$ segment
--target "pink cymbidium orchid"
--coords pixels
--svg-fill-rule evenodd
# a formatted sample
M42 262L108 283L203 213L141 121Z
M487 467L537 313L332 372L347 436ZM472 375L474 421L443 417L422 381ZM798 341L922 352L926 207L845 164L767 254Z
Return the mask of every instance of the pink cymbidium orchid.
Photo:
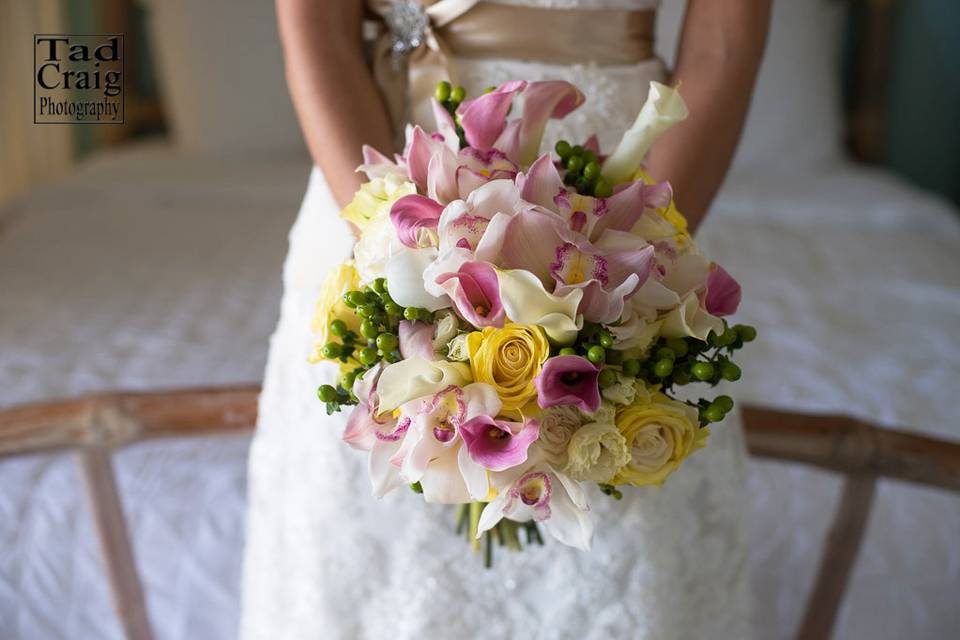
M478 416L464 423L461 428L461 435L470 458L485 469L496 472L503 471L524 463L527 459L527 453L530 446L539 437L539 424L538 420L528 419L522 422L514 422L495 419L489 416Z
M382 368L380 364L356 381L353 390L359 401L349 416L342 438L347 444L356 449L369 452L368 467L374 497L381 497L404 483L398 466L390 461L399 450L401 440L409 428L411 422L408 418L399 420L390 414L379 415L379 399L377 393L377 385Z
M654 248L650 245L631 248L614 247L610 248L585 242L579 244L568 242L555 247L555 260L550 266L550 272L557 282L555 294L562 295L578 287L584 291L579 310L587 321L608 323L617 321L623 312L624 300L635 292L646 280L650 273L653 262Z
M562 355L547 359L535 381L538 394L537 400L540 407L545 408L561 405L573 405L588 413L593 413L600 407L601 399L598 382L600 369L583 357L572 355Z
M590 517L585 493L581 485L543 461L532 465L524 471L492 500L485 507L479 521L477 538L492 528L505 517L517 522L534 521L543 524L547 531L560 542L585 551L590 549L594 525Z
M609 198L598 198L580 194L565 186L558 170L549 154L544 154L533 163L525 174L518 175L517 182L524 200L555 212L565 220L571 229L596 242L606 230L629 231L641 217L646 209L658 208L668 205L672 196L672 190L667 182L647 186L640 180L619 186Z
M500 295L499 283L496 270L489 264L482 262L465 262L454 272L443 274L437 278L436 283L448 294L458 314L473 326L479 328L490 326L495 327L503 327L505 314Z
M425 498L428 502L455 503L467 502L473 496L486 497L488 490L486 472L470 459L467 450L462 446L461 427L473 418L499 414L502 404L494 388L482 383L473 383L462 387L451 385L426 398L413 401L401 407L400 416L411 420L410 426L401 446L392 459L393 464L400 464L402 477L408 482L421 482ZM460 474L428 474L429 467L438 465L448 467L455 464L460 468Z

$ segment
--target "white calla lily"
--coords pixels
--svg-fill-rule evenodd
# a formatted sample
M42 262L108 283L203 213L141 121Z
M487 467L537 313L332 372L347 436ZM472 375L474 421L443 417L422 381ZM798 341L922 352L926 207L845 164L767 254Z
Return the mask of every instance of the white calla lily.
M687 106L677 90L654 81L650 85L648 97L631 128L627 131L614 151L605 161L602 168L602 176L612 184L622 183L630 179L636 172L654 141L663 133L675 124L687 118L688 114Z
M431 311L436 311L450 306L449 299L445 296L437 297L425 289L423 274L425 269L437 258L437 250L433 248L413 249L401 248L390 257L386 265L385 273L389 286L390 294L394 301L405 307L415 307L424 308Z
M460 362L431 361L418 357L413 357L388 365L381 374L378 382L379 408L381 414L394 410L409 401L431 395L451 385L463 386L472 380L468 365Z
M701 340L706 340L710 332L722 333L724 329L722 318L711 315L702 307L696 294L692 292L683 299L680 306L673 310L664 318L661 328L661 336L668 338L678 338L691 336Z
M578 316L577 312L583 293L582 289L574 289L562 297L547 292L542 283L533 273L523 270L497 270L502 305L508 318L515 323L524 324L534 324L542 327L550 339L559 344L569 344L573 342L583 325L582 316Z

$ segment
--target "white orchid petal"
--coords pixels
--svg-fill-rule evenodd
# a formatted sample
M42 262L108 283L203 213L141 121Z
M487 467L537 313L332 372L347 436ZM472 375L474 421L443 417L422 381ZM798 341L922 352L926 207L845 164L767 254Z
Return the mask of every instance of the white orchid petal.
M469 452L465 446L461 446L458 455L458 466L468 491L473 500L484 500L488 497L490 487L486 469L477 463L469 456Z
M368 470L372 486L372 492L375 497L381 498L404 483L398 469L390 460L399 447L396 443L378 441L373 446L370 452L368 462Z
M563 490L556 486L550 502L551 516L544 523L546 529L552 536L560 542L583 551L590 551L594 524L586 510L578 508L568 493L564 484Z
M486 505L481 514L477 530L477 538L479 539L483 533L489 530L502 520L504 516L503 511L508 493L504 491Z
M425 501L430 503L451 504L461 504L472 501L458 467L456 451L452 449L446 449L444 454L431 462L420 481Z

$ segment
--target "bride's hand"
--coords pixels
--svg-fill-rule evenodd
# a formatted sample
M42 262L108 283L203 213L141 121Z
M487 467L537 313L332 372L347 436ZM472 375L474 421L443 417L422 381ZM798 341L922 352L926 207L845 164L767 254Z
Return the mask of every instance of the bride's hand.
M387 154L392 153L390 124L381 98L364 59L361 36L363 0L318 1L314 0L276 0L279 32L283 46L287 83L313 161L321 169L334 196L341 206L351 200L361 180L353 170L361 162L360 150L363 144L368 144Z

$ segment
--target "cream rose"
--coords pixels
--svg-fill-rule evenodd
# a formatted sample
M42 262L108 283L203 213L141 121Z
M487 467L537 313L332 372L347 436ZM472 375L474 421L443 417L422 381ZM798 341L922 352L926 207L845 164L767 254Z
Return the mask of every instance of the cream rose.
M635 486L660 485L694 451L705 446L710 429L700 427L696 410L688 405L671 399L660 393L653 393L649 397L619 410L616 417L616 426L629 446L629 460L619 470L613 480L613 484L631 484Z
M609 482L619 470L630 461L630 453L625 439L613 424L593 422L582 426L573 434L567 447L568 461L565 469L566 473L576 480L603 483Z
M566 465L568 460L567 447L574 432L582 426L583 420L581 412L575 407L568 405L549 407L543 411L540 417L540 427L539 436L535 444L541 451L548 462L558 469L563 469Z

